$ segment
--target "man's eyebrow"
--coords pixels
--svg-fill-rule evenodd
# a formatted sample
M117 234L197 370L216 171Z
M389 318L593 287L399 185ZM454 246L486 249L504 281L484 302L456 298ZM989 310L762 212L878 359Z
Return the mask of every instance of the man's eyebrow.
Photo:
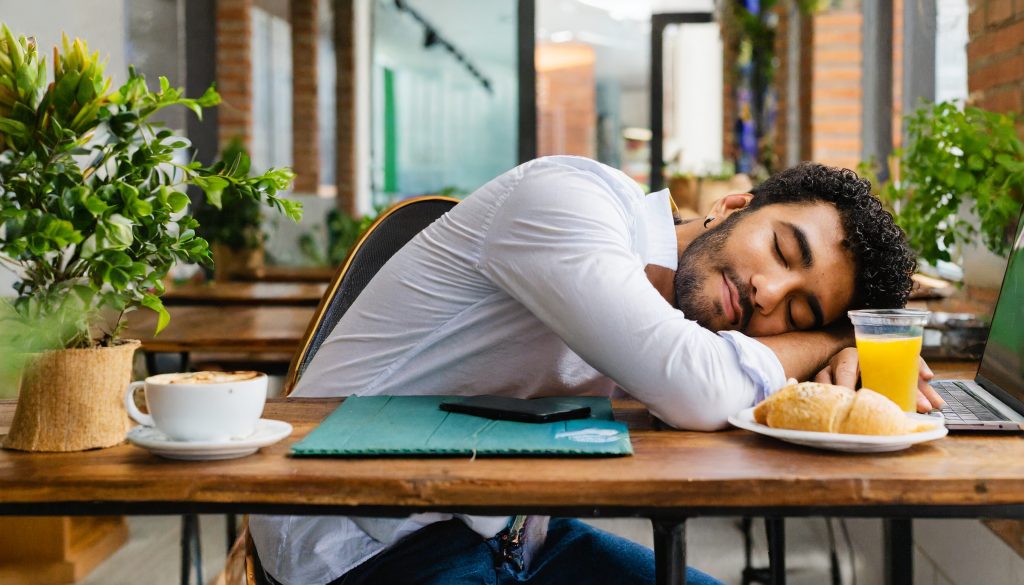
M804 268L810 268L814 262L813 254L804 231L794 224L787 222L782 223L791 230L801 252L802 262Z
M811 311L814 317L814 322L813 329L821 329L824 325L824 318L822 309L818 298L812 294L808 294L806 300Z

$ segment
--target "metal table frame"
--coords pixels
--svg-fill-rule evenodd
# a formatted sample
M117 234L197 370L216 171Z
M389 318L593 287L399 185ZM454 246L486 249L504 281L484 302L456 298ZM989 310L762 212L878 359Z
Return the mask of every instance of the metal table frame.
M657 584L685 585L686 550L685 545L686 522L689 518L713 516L760 516L775 520L790 517L822 516L872 518L885 518L886 585L910 585L913 581L913 553L912 520L916 518L995 518L1024 519L1024 503L1007 505L912 506L890 505L834 506L762 506L673 508L605 506L522 506L508 505L455 507L449 506L352 506L215 502L103 501L81 501L77 502L27 503L0 503L0 515L182 515L208 513L229 513L316 515L357 515L403 517L413 513L428 511L488 515L542 514L567 517L641 517L651 519L654 531Z

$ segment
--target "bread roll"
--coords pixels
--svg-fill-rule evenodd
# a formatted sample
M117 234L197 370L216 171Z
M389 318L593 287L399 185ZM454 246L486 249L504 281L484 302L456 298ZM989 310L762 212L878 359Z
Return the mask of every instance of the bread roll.
M857 392L852 407L837 432L853 434L880 435L899 435L928 430L934 427L933 424L918 422L908 417L897 404L887 397L872 390L865 388Z
M846 387L810 382L806 382L785 387L761 403L754 411L755 420L770 427L828 432L837 432L837 425L845 415L854 397L854 391Z
M933 425L913 421L890 399L869 389L863 389L857 392L845 387L811 382L789 385L780 390L758 405L754 411L754 417L757 422L774 428L870 435L900 435L932 429Z

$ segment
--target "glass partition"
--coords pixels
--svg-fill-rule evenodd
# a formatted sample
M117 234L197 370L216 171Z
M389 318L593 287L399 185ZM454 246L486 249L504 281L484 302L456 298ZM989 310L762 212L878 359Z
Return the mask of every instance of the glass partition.
M646 2L617 2L610 0L565 0L556 2L538 2L536 17L536 46L538 155L568 154L586 156L622 170L641 184L648 181L649 87L650 4Z
M373 7L372 72L372 176L373 204L377 207L408 196L432 193L465 194L517 164L517 55L516 0L494 0L486 2L471 0L375 0Z

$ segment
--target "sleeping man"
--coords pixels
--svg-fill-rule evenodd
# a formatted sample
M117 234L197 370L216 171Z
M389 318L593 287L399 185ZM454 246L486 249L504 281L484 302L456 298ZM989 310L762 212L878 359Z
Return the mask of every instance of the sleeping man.
M856 356L845 314L848 309L903 307L908 297L915 260L900 230L871 194L869 184L850 171L806 163L773 176L750 193L724 197L705 218L684 223L674 219L667 191L647 195L621 172L588 159L558 155L519 166L486 184L418 235L382 268L329 335L295 388L294 396L457 394L525 397L627 393L667 424L680 429L711 431L723 428L730 415L767 397L790 377L856 384ZM572 519L481 517L426 512L405 518L254 516L249 524L263 565L273 580L286 585L504 583L654 583L654 559L650 550ZM940 403L922 379L921 408ZM689 568L689 583L717 583L712 578Z

